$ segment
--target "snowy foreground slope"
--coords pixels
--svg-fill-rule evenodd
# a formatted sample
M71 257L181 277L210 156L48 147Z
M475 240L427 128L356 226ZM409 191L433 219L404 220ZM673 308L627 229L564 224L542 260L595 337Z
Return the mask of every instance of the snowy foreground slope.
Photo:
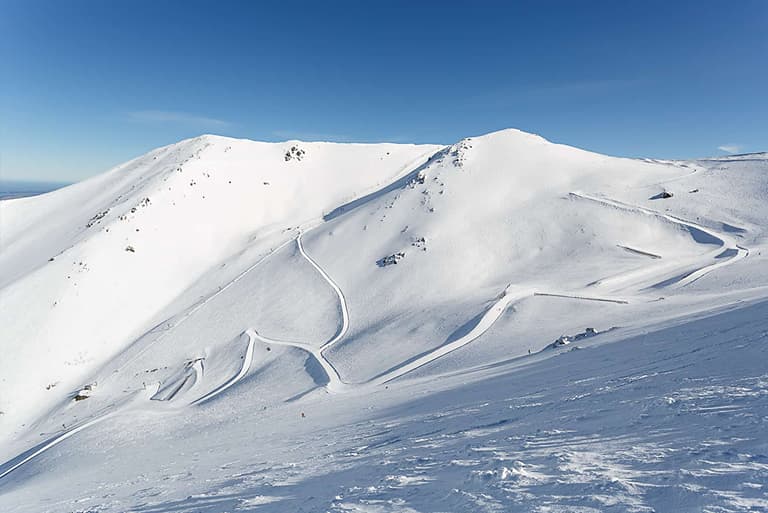
M644 511L768 511L768 266L763 255L768 225L768 154L756 154L687 162L620 159L585 152L512 129L463 140L449 147L382 144L265 143L206 136L158 149L93 179L41 196L0 202L0 510L15 512L232 512Z

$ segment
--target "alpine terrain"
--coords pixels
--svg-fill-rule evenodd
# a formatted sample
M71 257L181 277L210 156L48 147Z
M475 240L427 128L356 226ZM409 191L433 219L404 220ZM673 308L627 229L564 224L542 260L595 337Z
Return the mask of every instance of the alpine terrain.
M88 180L41 195L0 201L0 511L7 513L314 512L405 513L462 512L768 512L768 153L684 161L614 158L563 145L517 130L502 130L447 146L302 142L266 143L207 135L160 148Z

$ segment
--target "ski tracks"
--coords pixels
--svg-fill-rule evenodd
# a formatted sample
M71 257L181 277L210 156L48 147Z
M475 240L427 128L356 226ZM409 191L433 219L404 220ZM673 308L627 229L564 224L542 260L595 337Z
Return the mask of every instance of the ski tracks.
M280 340L262 336L254 328L247 331L249 337L268 343L299 348L311 354L318 362L327 374L328 380L326 387L330 392L342 392L354 387L386 384L470 343L478 338L494 324L510 304L523 298L534 295L534 290L516 289L509 285L498 298L485 312L474 327L465 335L454 341L442 345L414 359L405 362L366 382L355 384L346 383L336 368L324 353L342 339L349 329L349 313L346 299L340 287L330 276L306 251L302 242L302 233L295 239L300 253L318 272L336 293L338 298L342 319L341 325L336 334L319 348L314 347L307 343Z
M11 473L44 453L59 444L82 431L103 421L116 414L120 410L122 406L129 406L135 401L140 398L148 398L147 391L142 391L123 401L117 408L100 414L86 421L84 421L41 443L24 452L12 459L0 464L0 482Z
M428 364L474 341L486 332L501 316L512 303L534 294L532 290L522 289L514 289L510 287L505 289L500 296L485 312L480 318L475 326L465 335L451 342L442 345L433 350L428 352L421 356L406 362L369 381L369 383L376 385L385 384Z
M693 234L699 233L719 242L718 248L710 252L707 257L712 258L714 262L696 267L692 270L681 273L674 277L660 281L647 287L652 288L667 287L682 288L696 281L705 275L719 268L733 264L749 255L749 250L739 245L734 238L724 233L719 232L685 219L673 215L660 212L640 206L627 204L617 200L587 194L579 192L571 192L570 196L575 198L593 202L605 206L625 211L639 213L652 216L685 228Z
M322 277L334 291L338 299L341 318L341 323L333 337L317 348L308 343L281 340L263 336L252 328L245 332L252 340L257 339L265 343L298 348L307 352L315 358L327 375L328 381L326 388L332 392L339 392L347 389L350 385L343 381L337 369L323 353L343 338L349 330L349 313L346 299L340 287L331 277L305 250L302 240L303 232L300 232L296 240L297 248L302 256Z
M536 296L554 296L580 300L598 301L627 304L627 300L608 298L599 298L563 293L546 293L536 292L534 288L508 285L497 298L485 311L469 332L455 340L441 345L436 348L404 362L365 382L354 384L345 382L336 368L324 353L343 338L349 329L349 313L346 299L340 287L330 276L305 250L301 232L296 240L300 253L318 272L337 294L342 318L342 322L335 336L318 348L307 343L281 340L262 336L254 329L248 329L247 334L253 339L257 339L265 343L299 348L311 354L323 368L328 378L327 390L331 392L344 392L354 387L377 386L391 382L403 376L471 343L488 331L507 309L512 304L526 298Z
M465 335L403 363L364 383L352 384L344 382L339 372L324 353L347 335L350 323L347 301L340 287L322 267L306 252L302 241L303 231L295 239L300 254L323 278L337 295L341 317L341 323L335 335L318 348L307 343L277 340L260 335L254 328L247 329L244 333L248 338L248 343L242 364L237 374L215 389L190 403L194 405L204 403L226 391L244 378L250 369L253 359L255 341L259 340L265 343L298 348L307 352L320 364L328 378L326 389L330 392L342 392L354 388L386 384L430 363L470 343L480 337L496 322L512 303L534 296L553 296L587 300L606 301L625 304L624 300L597 298L568 294L537 292L531 289L507 287L498 298L482 315L474 327ZM570 196L622 210L652 215L686 228L694 232L701 232L720 242L718 250L712 253L716 261L655 285L683 287L697 280L715 269L732 264L748 256L749 250L737 244L732 237L686 220L639 206L629 205L616 200L573 192ZM0 466L0 479L67 439L115 414L116 409L82 423L32 448ZM222 293L277 251L292 241L288 240L269 252L222 288L188 311L175 323L174 327L183 322L215 297ZM118 368L121 368L135 360L148 349L151 343Z
M100 422L107 418L112 414L108 413L101 416L94 418L75 427L65 431L59 435L51 438L44 442L0 466L0 480L12 472L48 450L83 430Z
M227 390L241 380L248 372L251 366L253 360L254 344L254 338L249 336L245 354L244 353L242 366L237 374L215 389L191 403L192 404L200 404L209 400Z
M321 352L335 344L345 336L349 328L349 314L346 299L341 289L338 285L318 263L307 254L303 246L302 239L303 233L300 233L296 240L298 248L301 254L318 272L333 289L338 297L342 319L342 324L334 337L321 346L320 350Z

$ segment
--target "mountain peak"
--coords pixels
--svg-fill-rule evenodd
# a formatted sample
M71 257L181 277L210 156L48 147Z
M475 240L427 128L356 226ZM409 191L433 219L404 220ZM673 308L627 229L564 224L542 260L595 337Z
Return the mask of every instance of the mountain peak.
M490 137L501 137L514 138L533 139L546 141L546 139L539 135L516 128L511 127L489 132L481 135L472 137L476 139Z

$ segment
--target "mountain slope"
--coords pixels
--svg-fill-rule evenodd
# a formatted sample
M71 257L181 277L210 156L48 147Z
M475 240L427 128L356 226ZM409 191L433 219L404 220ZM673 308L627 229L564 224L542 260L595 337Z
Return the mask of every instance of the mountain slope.
M726 426L723 419L697 410L680 421L694 424L689 441L726 428L748 440L738 449L758 463L738 469L740 480L760 480L765 440L753 437L764 411L762 379L753 363L762 343L760 314L768 283L763 254L768 214L768 161L762 156L682 162L612 158L558 144L512 129L462 140L452 146L350 145L295 142L269 144L205 136L155 151L92 180L39 197L0 202L2 290L1 386L0 491L9 486L11 511L36 511L24 505L32 487L43 486L49 497L74 496L61 487L108 487L116 498L89 496L88 506L105 511L219 511L255 508L266 511L493 511L528 503L528 509L647 511L674 503L677 508L762 506L759 490L717 481L718 492L699 502L692 495L705 464L680 441L657 438L675 423L662 401L686 394L743 412L738 393L712 391L698 380L714 370L717 355L730 363L717 374L718 387L730 379L746 390L756 417L743 417ZM700 469L668 482L645 476L641 469L658 462ZM69 462L89 468L68 478L37 471ZM111 483L92 473L116 457L123 477ZM378 458L394 458L381 469L408 468L408 476L359 470ZM651 411L651 424L619 422L637 408ZM705 456L724 473L728 455L709 453ZM553 456L540 432L551 434L562 454ZM519 406L535 413L532 421L508 410ZM49 506L52 511L71 511L68 499ZM94 440L103 440L103 454L89 456ZM157 499L143 497L139 486L157 491ZM421 447L440 453L432 465ZM128 476L140 468L146 479L132 482ZM633 453L622 439L646 449ZM575 440L594 440L586 451ZM524 406L508 403L527 396ZM600 450L623 451L621 458Z
M0 324L4 325L2 345L15 356L0 360L0 375L8 392L0 401L0 434L18 429L41 406L63 398L88 374L151 327L159 311L198 281L199 277L246 249L269 249L292 237L289 230L314 221L338 204L389 181L425 160L435 147L406 145L349 145L293 142L272 144L205 136L153 151L91 180L41 196L0 203L1 253ZM220 284L206 283L205 295Z

